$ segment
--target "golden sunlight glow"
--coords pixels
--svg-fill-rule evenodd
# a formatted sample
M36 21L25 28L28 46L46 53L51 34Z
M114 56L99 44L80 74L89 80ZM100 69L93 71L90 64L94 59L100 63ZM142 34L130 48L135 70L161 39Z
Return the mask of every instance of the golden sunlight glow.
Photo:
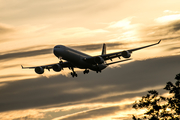
M136 97L136 98L122 100L122 101L115 103L102 103L86 104L82 104L69 106L61 107L57 107L46 109L32 109L22 110L18 110L6 112L2 112L0 116L1 119L6 120L12 119L21 118L28 116L30 117L28 118L35 119L40 118L44 118L45 115L49 112L57 112L57 113L61 111L70 111L75 109L79 110L83 108L89 108L89 110L81 111L77 113L73 114L69 114L61 117L55 118L52 120L56 120L64 118L75 115L75 114L79 114L94 110L102 108L105 108L115 106L120 106L122 107L126 105L130 105L130 104L134 103L134 100L140 99ZM124 111L119 112L124 114L122 115L125 116L129 114L128 112L129 110L125 111ZM112 117L116 115L117 115L119 118L118 113L116 113L109 116L110 117L106 116L107 118ZM132 110L133 112L132 111L133 115L135 112L136 111ZM97 117L96 119L98 119Z
M180 8L180 1L174 0L142 0L132 0L124 1L120 0L108 1L100 0L96 1L88 0L81 1L75 0L55 0L51 1L45 0L38 0L27 1L19 0L18 2L14 0L1 0L0 9L1 12L0 17L0 60L1 64L0 71L0 87L2 90L0 105L9 104L9 111L2 108L0 114L0 119L4 120L21 119L19 120L28 119L45 120L49 119L56 120L74 118L85 120L130 120L133 114L141 117L145 111L141 109L137 111L131 108L134 101L140 99L139 95L151 89L161 89L165 86L159 80L157 86L151 84L146 87L139 85L137 89L133 86L133 90L128 88L123 91L113 90L117 87L123 86L125 84L108 84L111 79L105 78L102 74L97 77L95 73L87 79L95 79L99 77L94 83L93 89L84 85L80 80L87 78L79 76L77 79L71 79L70 72L73 72L67 68L59 72L45 70L44 75L39 75L35 73L34 69L22 69L21 64L25 67L40 66L58 63L59 59L54 56L52 48L56 45L63 45L73 47L92 56L100 55L102 51L102 44L106 42L107 48L106 52L109 53L132 49L155 43L161 39L163 41L158 45L132 53L131 57L133 60L116 64L110 65L112 71L116 69L122 64L126 64L135 65L137 60L141 60L170 57L180 55ZM11 99L11 89L6 89L14 83L18 83L33 79L38 81L39 77L53 79L60 74L64 76L61 78L68 78L67 85L59 91L53 91L58 95L50 98L51 100L62 95L73 95L66 98L62 98L62 100L71 99L73 100L64 104L61 100L57 102L44 100L48 102L44 104L38 104L39 101L43 101L44 97L33 102L31 107L19 106L12 109L8 102L16 103L18 100ZM31 91L25 90L24 94L16 97L23 100L25 94L34 99L31 95ZM133 76L138 77L145 73L135 74L131 72L133 80L127 82L127 86L131 83L136 82ZM120 97L120 101L112 102L110 98ZM83 99L74 100L72 96L80 95ZM122 83L126 81L127 75L121 75ZM69 82L78 83L78 87L69 85ZM169 66L177 66L180 64L172 63L168 63ZM83 74L81 69L75 68L75 71ZM155 67L154 73L149 73L152 77L157 72ZM47 88L39 91L46 93ZM122 69L129 71L128 66ZM120 60L116 58L112 60L114 62ZM113 77L119 80L118 75ZM21 105L27 102L25 99ZM95 86L98 81L100 85ZM165 93L164 96L171 96ZM107 63L113 62L112 61L108 60ZM110 90L106 94L105 90ZM94 111L98 115L93 115ZM46 84L45 88L50 84ZM10 101L2 101L7 99ZM84 93L91 93L91 95ZM125 98L127 94L129 97ZM171 68L165 68L168 70ZM67 89L69 87L72 89ZM111 74L112 72L107 73Z
M129 28L131 21L131 19L134 17L129 17L131 18L127 18L117 22L111 22L107 28L120 28L125 29Z
M172 15L169 15L160 17L154 20L157 22L160 23L165 23L173 21L178 20L180 19L180 14L176 14Z

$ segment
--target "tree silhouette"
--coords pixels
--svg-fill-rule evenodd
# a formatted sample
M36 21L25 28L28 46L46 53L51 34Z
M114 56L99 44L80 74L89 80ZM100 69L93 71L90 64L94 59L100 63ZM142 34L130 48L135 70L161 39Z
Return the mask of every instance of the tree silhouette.
M143 108L147 110L146 114L145 112L143 118L136 118L133 114L133 120L141 120L145 119L152 120L179 120L180 114L180 73L176 75L175 79L176 81L174 85L172 82L167 82L167 83L164 89L168 91L171 96L172 97L165 97L158 95L158 92L154 90L150 90L147 95L142 97L141 100L135 102L133 106L133 108L137 109L141 109Z

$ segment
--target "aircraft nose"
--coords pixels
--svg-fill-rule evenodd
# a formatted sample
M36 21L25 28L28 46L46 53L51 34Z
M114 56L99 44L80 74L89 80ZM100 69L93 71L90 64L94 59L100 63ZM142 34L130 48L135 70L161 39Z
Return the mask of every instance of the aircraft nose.
M58 45L54 47L53 52L55 56L59 58L64 52L65 48L63 45Z
M53 51L54 55L57 57L59 57L58 50L59 52L58 48L54 48Z

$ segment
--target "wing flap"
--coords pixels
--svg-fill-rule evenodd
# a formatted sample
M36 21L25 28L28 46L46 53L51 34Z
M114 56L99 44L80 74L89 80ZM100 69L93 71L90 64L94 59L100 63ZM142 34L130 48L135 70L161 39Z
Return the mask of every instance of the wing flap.
M109 54L103 55L100 56L105 60L113 59L114 58L119 57L123 54L120 54L123 52L118 52Z
M124 59L126 60L115 61L115 62L108 63L105 65L109 65L121 62L132 60L133 59Z

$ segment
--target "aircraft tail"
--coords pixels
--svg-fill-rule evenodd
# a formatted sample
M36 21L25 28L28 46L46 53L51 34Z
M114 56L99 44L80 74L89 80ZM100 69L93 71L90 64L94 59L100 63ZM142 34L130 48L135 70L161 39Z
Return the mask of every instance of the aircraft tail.
M102 50L102 55L105 55L106 53L106 44L104 42Z

